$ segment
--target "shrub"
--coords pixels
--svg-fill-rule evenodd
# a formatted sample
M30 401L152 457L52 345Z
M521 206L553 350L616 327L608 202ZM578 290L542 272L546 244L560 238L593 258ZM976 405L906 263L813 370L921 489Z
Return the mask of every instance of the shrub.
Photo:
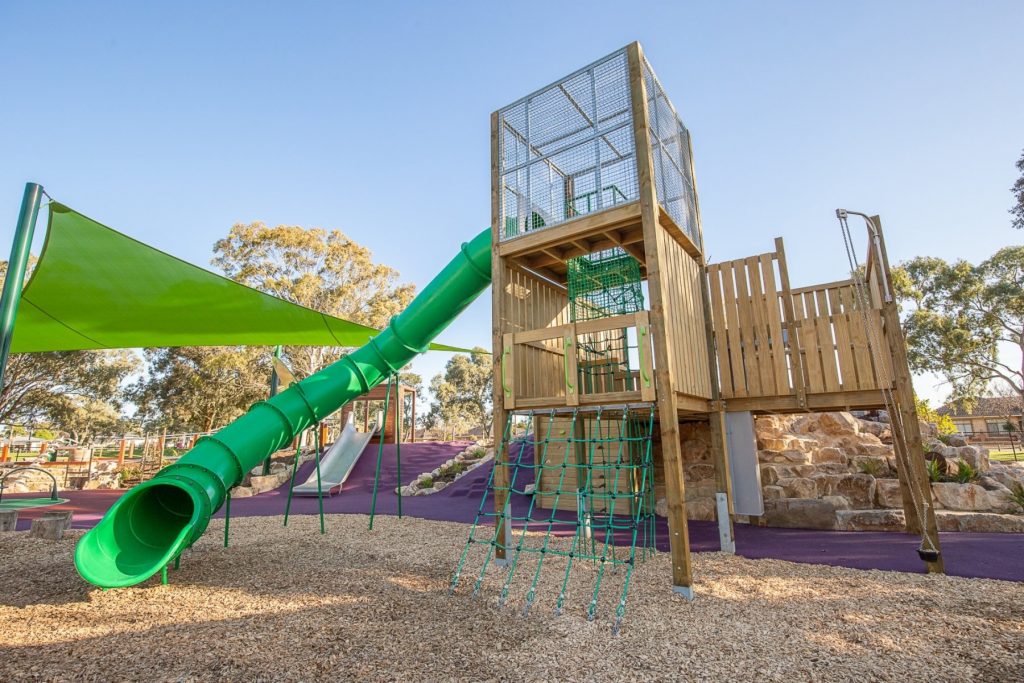
M960 483L968 483L978 477L979 472L963 459L959 459L957 462L958 468L955 478Z
M433 478L429 476L420 481L418 487L424 489L431 488L434 483Z
M480 446L475 446L466 450L463 457L467 459L477 460L483 457L486 453L486 449Z
M955 424L948 415L940 415L929 406L929 401L922 399L915 399L916 411L919 418L929 423L934 424L940 437L955 434L958 432Z
M1014 503L1024 512L1024 485L1017 484L1011 492L1011 501Z
M926 462L926 468L930 482L940 482L942 479L943 473L940 461L938 458L934 458Z
M142 472L141 467L131 466L125 466L118 473L120 485L124 485L126 481L132 481L141 478Z
M860 472L866 474L877 477L883 470L882 462L872 459L860 461L858 468Z

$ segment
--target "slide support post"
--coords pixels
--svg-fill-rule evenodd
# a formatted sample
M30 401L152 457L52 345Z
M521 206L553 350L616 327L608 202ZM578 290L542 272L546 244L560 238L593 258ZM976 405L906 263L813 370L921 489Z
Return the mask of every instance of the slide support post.
M383 417L383 424L379 426L379 432L378 451L375 472L369 523L369 530L372 532L375 515L377 498L381 471L384 441L385 441L386 430L392 385L390 376L387 381Z
M396 456L397 498L398 496L397 508L398 518L402 519L402 496L401 491L402 485L400 452L401 438L401 430L404 419L404 411L405 403L401 391L401 385L398 377L396 374L395 379L396 405L396 415L395 434Z
M325 535L325 524L323 506L323 495L321 478L320 457L321 452L320 423L318 422L315 426L314 440L315 448L315 455L317 482L318 503L320 523L320 533Z

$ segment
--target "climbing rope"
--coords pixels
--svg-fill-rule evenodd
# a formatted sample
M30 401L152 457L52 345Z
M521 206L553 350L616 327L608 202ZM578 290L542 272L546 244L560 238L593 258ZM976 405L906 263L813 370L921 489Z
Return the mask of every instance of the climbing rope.
M451 578L450 592L456 591L473 547L483 547L483 559L472 588L472 596L478 595L497 548L503 548L507 554L497 605L506 606L525 562L536 562L521 583L525 584L522 612L525 617L536 603L543 570L550 557L566 561L554 607L555 614L561 614L568 594L573 568L588 560L594 568L592 589L588 591L587 618L593 620L597 614L600 594L610 572L623 582L614 613L613 632L617 633L624 617L626 601L636 559L652 551L655 543L652 442L654 411L650 404L586 409L532 411L509 414L496 452L494 465L468 539ZM503 466L511 469L507 485L496 485L494 473ZM493 511L493 500L508 496L510 504ZM506 525L512 532L503 539L498 536Z
M837 217L839 221L852 277L857 307L860 311L864 325L868 332L868 342L869 352L879 377L879 382L884 404L889 415L891 425L895 427L892 431L895 454L907 479L912 503L917 514L921 530L921 542L918 553L929 561L937 560L939 555L936 539L933 539L927 522L931 501L925 500L919 488L912 483L912 459L905 435L905 424L892 391L893 379L888 373L888 367L881 361L882 346L879 327L871 323L868 312L871 308L871 300L868 285L865 280L866 272L862 272L845 211L837 210ZM874 226L866 217L868 223L870 248L878 249L878 268L883 269L881 255ZM883 282L884 295L888 302L891 295L889 282Z

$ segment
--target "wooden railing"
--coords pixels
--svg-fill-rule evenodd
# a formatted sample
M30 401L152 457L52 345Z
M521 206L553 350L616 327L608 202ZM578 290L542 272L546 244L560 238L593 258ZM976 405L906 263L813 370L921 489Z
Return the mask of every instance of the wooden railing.
M500 368L505 410L542 407L619 404L655 400L652 345L648 312L633 313L504 334ZM601 343L610 349L608 358L599 359L586 346ZM543 365L526 359L539 354L545 355L551 361ZM622 344L608 344L611 339L622 339ZM630 360L637 362L635 369Z
M869 301L866 307L858 300L852 279L794 289L790 288L783 244L779 238L774 252L707 266L711 296L713 325L723 399L795 396L797 408L807 408L807 395L828 394L850 396L850 404L873 402L870 394L892 384L891 360L884 341L880 305L876 284L869 280ZM873 273L869 259L867 272Z

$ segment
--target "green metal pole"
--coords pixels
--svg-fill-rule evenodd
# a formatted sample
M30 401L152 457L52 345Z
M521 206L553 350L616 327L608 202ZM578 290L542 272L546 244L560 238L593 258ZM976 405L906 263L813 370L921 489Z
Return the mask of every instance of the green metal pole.
M382 425L379 426L379 434L378 451L376 465L369 523L369 530L372 531L375 515L377 496L378 492L382 460L389 406L392 385L389 377L387 381Z
M226 495L225 518L224 537L223 544L226 549L229 545L229 535L230 515L231 493L229 489Z
M402 519L402 496L401 491L402 485L400 453L401 435L401 428L404 420L405 402L401 392L401 387L398 376L396 374L395 379L396 411L396 424L395 431L397 490L397 495L398 499L397 506L398 517Z
M269 396L271 398L277 395L280 382L278 374L275 366L272 362L272 372L270 381ZM272 455L270 455L264 460L262 472L264 476L270 474L271 468ZM282 347L277 345L273 354L274 358L281 359Z
M41 203L43 188L38 184L30 182L26 184L9 260L0 303L0 389L3 388L4 377L14 330L16 316L28 263L35 225Z
M315 455L318 499L320 523L320 528L321 534L325 534L325 526L323 506L323 495L321 479L320 456L321 452L320 425L318 421L315 425L314 441L315 445Z
M298 466L301 454L301 443L302 441L300 433L293 464L293 470L291 476L283 523L283 526L287 526L295 481Z

